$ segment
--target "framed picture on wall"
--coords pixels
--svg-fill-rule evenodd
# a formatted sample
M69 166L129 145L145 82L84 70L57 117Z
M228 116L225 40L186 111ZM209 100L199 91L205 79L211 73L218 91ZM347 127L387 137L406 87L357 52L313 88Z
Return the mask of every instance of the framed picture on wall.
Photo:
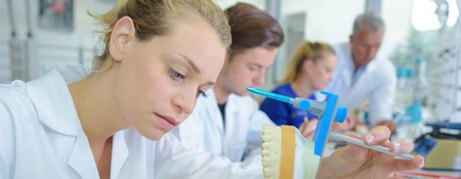
M74 4L73 0L39 0L39 4L38 27L43 29L59 31L70 32L74 30Z

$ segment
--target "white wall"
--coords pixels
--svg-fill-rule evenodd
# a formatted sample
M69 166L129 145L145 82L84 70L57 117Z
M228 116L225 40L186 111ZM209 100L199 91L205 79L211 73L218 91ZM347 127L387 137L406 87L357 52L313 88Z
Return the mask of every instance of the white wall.
M37 57L30 62L33 66L30 70L30 77L33 78L40 76L42 72L43 66L50 64L77 64L82 63L86 65L90 65L94 55L95 50L100 34L96 33L95 30L99 30L103 28L93 19L87 14L87 11L99 14L106 12L114 5L109 2L93 0L74 0L74 30L71 32L62 32L38 28L37 19L33 19L32 24L34 36L31 40L31 53L35 54ZM38 8L33 8L33 13L38 14ZM38 5L36 0L35 3L32 3L33 7L37 7ZM81 60L79 54L84 56L83 62Z
M382 16L386 24L386 30L385 34L384 41L380 50L380 53L385 56L389 56L395 49L398 44L405 43L408 39L410 34L411 26L412 28L411 21L413 2L415 0L382 0Z
M63 32L48 30L44 30L37 27L38 5L38 1L30 1L31 13L29 15L31 23L31 30L33 34L30 45L32 53L30 75L32 79L38 76L43 65L54 63L78 63L78 55L76 49L81 48L85 49L85 63L89 63L93 54L92 50L95 46L99 35L94 33L94 29L101 29L87 14L87 10L98 13L104 12L110 9L114 4L109 0L74 0L74 31L70 32ZM323 41L330 43L335 43L347 41L352 29L353 19L359 14L363 12L365 0L344 0L340 1L336 0L282 0L282 18L281 23L283 26L283 18L290 14L298 13L303 11L307 13L305 32L305 38L310 40ZM398 0L384 0L382 6L382 14L387 26L387 30L381 53L387 55L393 51L395 45L406 40L411 25L410 21L412 4L413 0L400 1ZM6 43L10 38L10 31L11 27L9 24L6 4L7 0L0 0L0 83L2 80L2 74L8 74L3 66L8 66L10 62L7 57L9 50ZM20 40L26 40L27 29L25 3L29 1L23 0L13 0L13 12L18 34L17 38ZM238 2L247 2L253 4L261 9L265 9L265 0L247 0L243 1L233 0L213 0L224 9ZM277 67L283 69L285 64L281 63L282 67ZM284 53L282 49L280 53ZM279 71L280 75L284 75Z
M68 32L46 29L38 27L38 1L28 0L14 0L12 10L17 33L16 40L21 43L25 43L28 48L29 56L28 67L26 67L28 75L25 79L33 79L39 76L42 72L43 66L48 64L65 63L77 64L82 63L79 58L79 54L84 57L84 63L89 64L94 56L94 49L99 36L93 31L102 28L92 19L87 14L87 10L97 13L102 13L108 10L113 6L113 2L106 0L73 0L74 6L74 30ZM7 0L0 0L0 78L0 82L4 82L12 79L1 74L10 74L12 69L2 68L4 66L10 66L11 62L9 55L8 44L12 38L10 34L12 27L8 19L7 6ZM28 29L32 33L32 37L28 39L27 35ZM27 8L27 2L30 8L29 14ZM30 18L30 26L27 22L27 18Z
M303 11L307 11L305 38L309 40L320 41L331 43L347 42L352 30L353 22L356 16L364 12L365 0L344 0L340 1L334 0L324 0L320 1L316 0L285 0L283 6L283 13L288 14ZM409 34L411 26L411 17L413 0L399 1L401 0L386 0L382 2L382 16L386 25L386 33L380 54L388 56L391 53L396 44L400 43L405 41Z
M11 31L11 29L8 23L9 16L7 12L7 8L6 0L1 0L0 3L0 56L0 83L3 82L7 81L11 79L11 72L9 68L10 64L9 60L9 49L7 44L7 40Z
M281 24L284 25L284 19L289 15L304 12L306 13L305 32L305 39L313 41L323 41L331 44L347 42L352 31L353 22L356 16L364 12L365 4L365 0L344 0L340 1L336 0L282 0L282 17ZM379 53L384 56L389 56L393 51L395 46L406 41L410 31L411 25L412 0L403 1L395 0L386 0L382 2L382 16L386 25L386 32L382 46ZM280 59L275 62L277 79L281 79L285 72L285 67L290 59ZM285 42L280 51L280 57L290 56L284 48L286 44L291 42ZM268 81L268 83L263 86L269 89L275 85L272 81ZM272 76L272 73L267 76Z
M308 6L308 12L307 25L306 38L310 40L323 41L330 43L337 43L347 41L351 31L354 18L359 14L363 12L365 0L345 0L341 1L333 0L324 0L322 1L310 0Z
M107 3L103 1L91 0L74 0L74 32L62 32L45 29L39 29L37 23L37 19L33 18L33 30L35 35L34 39L41 43L52 44L57 44L65 46L70 46L77 47L75 46L93 47L97 41L98 35L93 32L101 27L86 13L89 11L96 13L103 13L109 10L113 6L111 3ZM38 5L38 1L34 1L33 6L32 13L38 14L38 8L36 8Z
M237 3L238 2L245 2L253 5L259 8L264 10L265 8L265 0L213 0L215 3L219 5L222 9L226 9L226 8L231 6Z

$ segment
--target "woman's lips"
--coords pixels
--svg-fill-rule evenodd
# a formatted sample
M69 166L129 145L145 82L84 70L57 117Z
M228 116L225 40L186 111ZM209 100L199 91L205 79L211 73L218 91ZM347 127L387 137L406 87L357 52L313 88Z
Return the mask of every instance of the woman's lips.
M172 118L160 115L156 113L154 114L160 118L163 125L163 128L169 131L173 128L179 124L174 118Z

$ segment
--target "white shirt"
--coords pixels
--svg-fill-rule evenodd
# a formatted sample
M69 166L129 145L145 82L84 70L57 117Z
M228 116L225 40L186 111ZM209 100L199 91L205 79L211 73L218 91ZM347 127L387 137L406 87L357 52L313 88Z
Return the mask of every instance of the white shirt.
M0 85L0 178L28 179L33 178L99 178L97 167L87 138L83 130L66 83L61 75L56 71L52 71L40 79L26 83L21 81L15 81L10 84ZM153 178L155 142L145 138L133 129L126 129L115 133L113 140L111 166L111 178Z
M371 124L374 125L382 119L392 119L392 108L395 96L396 80L396 75L395 68L392 63L388 59L377 56L367 65L362 74L358 77L352 86L352 81L354 70L354 65L350 43L344 43L333 46L338 58L338 65L335 71L333 80L329 85L326 90L339 95L339 104L348 108L350 111L357 108L360 108L367 99L370 103L369 110L369 119Z
M194 111L188 119L160 140L157 145L159 149L156 154L156 177L161 178L229 178L263 178L262 161L261 157L262 129L263 124L274 125L266 115L258 109L258 105L255 100L248 96L229 95L225 110L225 120L223 121L213 90L209 90L205 97L200 97Z

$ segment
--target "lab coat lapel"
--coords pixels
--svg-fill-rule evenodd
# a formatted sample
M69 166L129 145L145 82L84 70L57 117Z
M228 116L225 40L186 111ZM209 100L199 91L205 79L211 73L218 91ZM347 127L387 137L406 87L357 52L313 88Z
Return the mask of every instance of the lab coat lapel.
M377 69L376 60L377 59L373 59L371 62L366 65L365 69L361 75L356 81L354 85L353 87L352 85L351 93L358 93L355 95L351 94L350 96L361 96L365 95L360 93L363 93L363 90L360 89L364 89L363 85L368 85L370 84L366 84L372 80L369 75L366 75L369 73L375 70L376 67Z
M89 151L87 145L84 145L85 141L82 137L78 137L74 147L73 148L68 160L67 164L76 172L83 178L99 178L99 174L97 170L97 167L94 161L93 155L90 148Z
M223 154L226 156L232 156L230 153L229 147L230 143L236 139L232 139L230 138L235 137L232 133L237 126L234 126L235 122L235 121L232 120L238 120L236 115L236 106L233 102L231 98L232 94L230 94L227 101L225 113L226 117L225 126L226 124L226 130L224 130L223 139L224 139L223 144Z
M35 105L40 122L51 130L55 134L48 134L54 136L53 142L56 151L59 150L64 150L60 147L71 150L67 163L72 168L83 178L99 178L99 176L95 162L86 136L84 133L69 91L67 85L61 75L57 71L53 71L44 76L47 76L39 80L32 81L27 84L27 90L32 101ZM67 146L73 142L73 147ZM69 153L65 151L61 153Z
M239 126L235 126L233 125L237 122L232 120L240 120L242 119L238 119L239 111L243 111L244 110L240 108L243 107L238 104L237 105L235 100L233 100L233 94L231 94L228 99L226 107L225 116L226 114L226 128L231 129L233 129ZM227 136L235 136L230 133L234 130L229 130L227 131L226 132ZM242 105L241 103L240 105Z
M344 82L349 89L353 88L352 83L352 75L354 72L355 67L354 64L353 60L352 55L351 53L347 53L350 55L345 59L344 64L345 62L345 70L341 70L342 74L341 72L340 78L342 78L340 81Z
M33 81L27 83L27 90L32 101L35 105L40 122L54 131L64 135L77 136L82 131L81 126L73 101L66 83L60 74L55 71L53 71L44 76L45 78Z
M216 130L217 128L223 137L224 135L224 131L225 125L221 116L217 101L216 97L214 93L213 89L209 89L207 94L206 97L207 99L206 106L207 104L206 108L209 109L207 113L208 113L206 119L213 120L218 120L216 121L210 122L211 124L215 124ZM227 107L229 105L226 105L226 109Z
M118 132L114 135L112 153L111 178L119 178L120 174L128 158L129 154L129 152L125 138L125 137L122 132Z
M241 134L237 134L242 131L237 129L240 127L246 126L244 125L240 126L236 126L238 125L246 119L240 119L239 113L240 114L247 112L241 105L243 104L237 104L236 98L235 98L234 94L231 94L228 99L226 107L225 115L226 115L224 135L223 150L224 155L228 156L232 161L236 161L240 160L235 157L238 156L239 151L235 149L237 149L241 147L241 143L239 142L243 139L241 139Z

